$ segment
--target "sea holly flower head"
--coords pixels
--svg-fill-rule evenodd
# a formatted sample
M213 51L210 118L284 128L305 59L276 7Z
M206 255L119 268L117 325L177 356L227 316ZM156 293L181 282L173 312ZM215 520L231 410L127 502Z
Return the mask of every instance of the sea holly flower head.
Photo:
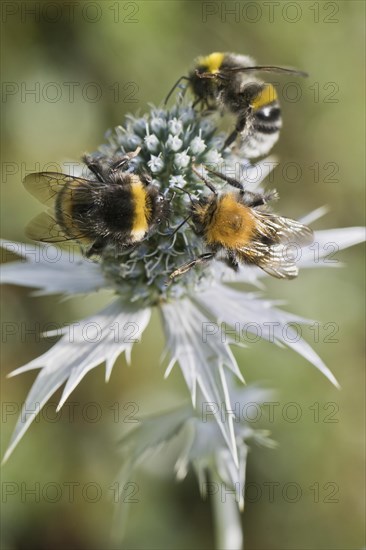
M194 290L203 278L210 278L211 267L194 270L181 280L166 284L170 274L189 258L199 256L202 252L202 241L192 230L188 224L174 234L174 228L178 227L186 217L190 202L190 196L199 197L206 192L205 186L193 170L194 165L213 165L219 169L218 161L223 162L223 158L219 150L225 138L219 136L214 122L200 116L190 106L178 105L166 110L153 108L144 118L128 117L126 124L108 133L108 142L90 156L109 162L131 150L131 146L142 147L138 156L131 161L131 171L138 169L150 170L153 178L153 184L158 184L160 192L170 204L169 215L169 223L164 223L134 250L127 250L119 253L111 246L102 253L101 266L109 280L116 285L118 292L130 300L145 305L155 305L161 301L179 298ZM230 160L229 151L224 155Z

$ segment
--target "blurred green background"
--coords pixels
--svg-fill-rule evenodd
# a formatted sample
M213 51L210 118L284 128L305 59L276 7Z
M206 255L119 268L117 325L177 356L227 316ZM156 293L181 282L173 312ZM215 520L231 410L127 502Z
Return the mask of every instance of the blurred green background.
M306 81L276 77L285 125L274 151L279 160L271 185L279 190L281 212L294 218L327 203L331 212L316 224L317 229L364 224L364 2L208 2L151 0L127 2L2 2L3 123L2 128L2 238L24 241L24 225L40 210L40 205L22 188L21 179L25 172L53 168L47 164L77 159L103 142L106 129L121 123L127 112L145 111L149 102L159 104L179 75L186 74L195 56L219 50L250 54L258 63L294 66L311 73ZM280 445L278 451L253 448L248 459L247 481L262 489L262 496L247 503L244 518L247 549L354 549L363 547L364 493L364 402L363 337L364 333L363 276L363 250L360 246L337 254L346 267L303 271L297 281L287 284L274 280L268 281L268 296L288 302L287 309L321 323L319 343L309 330L303 333L341 382L342 390L337 392L316 370L289 350L281 350L263 342L235 353L247 382L262 381L279 392L274 423L263 417L261 426L269 428ZM122 358L115 367L109 384L105 384L102 366L89 373L71 397L75 416L66 408L54 423L54 404L32 426L2 471L2 546L5 550L70 548L83 550L107 548L113 509L111 486L121 463L114 444L127 427L124 421L127 403L135 403L140 416L185 401L187 394L178 366L165 382L160 361L164 340L157 313L136 349L130 369ZM212 523L209 503L201 501L193 474L177 485L168 471L166 478L139 475L138 503L132 504L127 536L121 548L168 549L213 548ZM33 372L5 381L8 372L46 351L50 344L34 335L21 333L21 323L41 329L50 321L61 324L95 311L111 297L102 295L64 302L55 297L35 299L26 288L7 286L2 293L3 322L19 323L19 333L5 339L2 367L2 447L4 453L17 417L14 410L24 399L35 376ZM281 413L289 402L298 403L302 414L298 422L285 421ZM302 491L299 501L291 503L282 490L293 481ZM337 343L327 343L325 323L338 324ZM268 482L277 484L273 500L268 497ZM50 483L62 488L61 498L57 501ZM42 492L39 500L25 491L33 487ZM75 498L69 498L68 487L75 483ZM97 484L101 494L95 498L92 485ZM86 418L96 412L95 423ZM299 175L292 171L294 161ZM319 422L313 416L319 409Z

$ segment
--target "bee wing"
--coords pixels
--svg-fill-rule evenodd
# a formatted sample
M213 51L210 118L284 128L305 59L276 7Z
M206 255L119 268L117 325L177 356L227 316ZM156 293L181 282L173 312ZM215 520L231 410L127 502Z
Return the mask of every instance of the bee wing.
M294 75L294 76L307 77L309 76L307 72L299 70L294 68L273 66L254 66L250 67L226 67L221 71L223 74L228 73L246 72L250 72L254 71L259 72L282 73Z
M30 238L37 241L46 242L61 242L68 239L52 216L46 212L42 212L30 221L26 228L26 235Z
M265 253L258 264L265 272L277 278L292 279L298 276L298 268L295 262L296 257L294 257L293 250L288 248L287 244L279 243L268 247Z
M298 253L297 246L304 246L310 244L313 240L313 233L311 229L297 221L267 213L253 211L257 220L256 225L259 237L247 246L242 248L237 251L238 259L246 263L258 265L262 269L269 274L277 278L293 279L298 275L298 269L295 262L298 257Z
M256 265L272 276L283 279L291 279L297 277L298 273L298 269L294 261L294 259L288 252L287 247L282 243L271 245L259 241L253 242L248 246L240 249L236 251L238 260L249 265Z
M312 243L314 238L313 231L308 226L304 225L297 221L292 219L279 216L270 213L262 212L253 209L252 211L257 221L256 227L261 235L268 238L276 243L293 243L302 246L306 246Z
M66 175L55 172L42 172L38 173L33 173L28 175L24 178L23 183L28 192L40 201L40 202L49 206L54 202L59 192L67 185L72 184L72 187L81 187L90 186L90 181L85 179Z
M43 242L53 243L62 242L73 240L84 241L89 241L86 236L76 233L72 238L67 236L54 219L49 213L43 212L32 219L26 228L26 235L33 240Z

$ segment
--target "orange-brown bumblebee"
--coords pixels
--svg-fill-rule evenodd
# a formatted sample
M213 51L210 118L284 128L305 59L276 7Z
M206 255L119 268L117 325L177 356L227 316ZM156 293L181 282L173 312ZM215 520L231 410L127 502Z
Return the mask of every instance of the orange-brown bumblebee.
M272 276L285 279L292 279L298 275L298 269L287 247L292 243L302 246L309 244L313 241L313 233L311 229L297 221L276 215L268 210L267 203L277 197L277 193L273 192L261 194L245 191L240 183L217 172L210 170L208 171L239 189L234 191L219 194L212 183L195 169L196 173L211 190L212 194L198 199L191 199L190 217L194 232L202 238L209 251L195 259L181 266L170 275L171 279L183 274L198 264L202 264L214 258L222 249L225 253L227 262L232 268L237 269L240 263L256 265Z
M257 66L251 57L230 53L215 52L207 56L198 57L195 62L194 68L187 77L182 75L168 95L166 101L182 79L186 79L195 97L194 106L200 104L209 110L218 110L231 112L236 118L235 130L229 135L224 144L224 149L231 144L240 136L240 149L248 159L267 154L278 139L282 123L281 111L276 91L272 85L250 76L254 71L285 73L300 76L307 76L307 73L295 69L272 66Z
M166 207L166 201L155 186L151 184L151 178L145 172L133 173L125 171L131 159L139 154L140 148L133 152L128 153L112 164L84 155L83 159L88 168L94 175L96 179L84 179L54 172L29 173L24 179L25 188L40 201L49 207L49 212L40 214L28 226L27 233L32 239L44 242L58 242L74 240L86 247L86 256L98 255L109 243L118 249L136 245L143 240L153 227L163 218Z

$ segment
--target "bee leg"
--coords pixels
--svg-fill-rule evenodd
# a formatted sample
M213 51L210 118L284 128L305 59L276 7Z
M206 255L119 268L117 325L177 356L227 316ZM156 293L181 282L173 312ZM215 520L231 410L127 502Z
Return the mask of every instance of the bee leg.
M195 166L192 166L192 170L205 184L215 195L218 195L218 193L216 189L212 183L199 172Z
M253 194L253 195L249 200L247 197L246 202L245 200L247 206L254 208L267 204L265 203L267 202L265 198L259 194Z
M188 222L192 215L191 214L185 218L174 230L169 236L171 237L175 235L180 228Z
M169 279L172 280L176 277L184 274L197 265L205 263L211 260L215 257L215 253L205 253L200 256L194 260L185 264L184 264L172 273L170 274Z
M86 252L85 254L87 258L89 258L95 255L100 255L105 245L105 242L103 238L98 238L93 244Z
M245 199L245 204L250 207L254 208L265 205L269 202L278 198L278 194L276 190L266 193L261 194L259 193L253 193L247 192Z
M151 184L152 182L152 178L151 176L146 170L142 169L140 170L139 171L139 175L142 182L147 186Z
M86 165L89 170L95 175L98 180L99 181L103 183L105 181L106 177L105 172L104 170L101 162L99 162L88 155L84 155L82 158L83 161Z
M223 147L223 151L225 149L233 143L236 139L238 135L242 133L245 128L247 121L247 112L244 112L239 118L237 121L235 129L228 137L225 142Z
M249 191L245 191L244 186L238 181L219 172L209 169L211 168L206 167L207 171L234 187L239 189L244 198L245 205L253 208L264 205L273 200L278 199L278 194L276 190L271 191L266 193L254 193Z
M129 162L139 154L142 148L138 146L135 151L127 153L120 158L122 159L120 159L113 164L110 169L111 172L114 172L125 167L125 165L127 166Z
M240 182L233 178L227 176L216 171L212 170L207 167L206 166L206 170L222 180L236 188L237 188L244 192L244 187Z
M239 269L239 263L235 254L235 252L230 250L227 255L226 260L227 265L235 271L237 272Z
M223 146L222 150L224 150L232 144L236 139L238 135L239 132L236 128L228 137L225 141Z
M214 107L208 106L200 113L203 117L212 115L216 110Z
M170 97L174 91L179 85L182 80L190 80L190 78L186 76L181 76L176 82L169 92L164 101L164 107L168 102ZM184 92L184 94L186 90L185 88Z
M87 250L85 254L86 258L88 258L88 259L95 255L97 255L96 251L94 250L93 246L88 250Z
M193 201L191 193L187 190L176 185L174 187L178 190L185 193L189 196L190 201L193 206L194 203L194 199ZM175 195L174 194L170 201L173 201Z

